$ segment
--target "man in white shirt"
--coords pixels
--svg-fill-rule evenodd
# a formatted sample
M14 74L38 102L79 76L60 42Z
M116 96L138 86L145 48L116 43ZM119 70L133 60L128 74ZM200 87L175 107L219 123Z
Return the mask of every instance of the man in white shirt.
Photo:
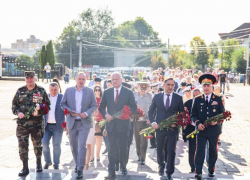
M63 132L62 124L65 120L65 117L64 112L60 107L60 103L63 96L62 94L58 93L59 87L59 85L55 82L51 82L49 88L50 93L48 95L50 99L51 104L49 113L45 116L45 130L44 135L42 140L43 146L43 151L45 162L45 164L44 169L48 169L49 166L52 165L52 159L50 153L50 148L49 146L51 137L53 139L52 143L53 147L53 153L54 169L59 169L60 158L61 152L61 143Z
M95 81L94 81L97 76L98 75L94 74L92 76L92 80L89 82L88 87L93 87L91 86L95 85Z
M48 83L48 77L51 83L51 67L47 61L46 67L45 65L44 70L45 72L46 70L46 75L47 81Z

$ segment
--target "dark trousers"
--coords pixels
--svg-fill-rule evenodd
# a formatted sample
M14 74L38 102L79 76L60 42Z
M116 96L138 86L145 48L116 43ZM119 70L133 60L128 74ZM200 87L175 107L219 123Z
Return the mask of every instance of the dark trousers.
M130 146L133 140L133 136L134 130L133 131L134 127L133 129L134 123L135 122L131 122L130 124L129 133L129 144Z
M151 139L150 137L150 143L152 147L156 147L156 141L155 132L149 134L153 136Z
M159 170L160 172L164 172L165 165L164 160L166 160L166 174L172 175L174 173L174 169L176 152L176 146L178 133L171 133L170 135L169 131L165 130L156 130L157 151L157 161L159 166ZM167 153L167 155L165 158L165 153Z
M188 150L189 154L189 164L191 168L191 171L194 171L195 169L195 165L194 161L195 157L196 145L196 135L194 135L194 138L190 138L188 139L189 145L189 152Z
M209 144L209 163L208 172L210 173L214 173L215 169L215 164L217 160L218 155L218 151L217 147L218 139L219 136L208 137L197 135L197 147L196 151L195 160L196 173L198 174L202 174L202 170L205 156L205 151L207 140Z
M125 172L128 159L128 142L129 144L128 136L128 132L116 132L116 130L114 130L110 132L107 132L108 139L109 141L109 148L108 157L109 163L108 168L109 174L115 174L115 166L117 163L118 158L118 154L116 153L120 153L119 158L120 165L122 170Z

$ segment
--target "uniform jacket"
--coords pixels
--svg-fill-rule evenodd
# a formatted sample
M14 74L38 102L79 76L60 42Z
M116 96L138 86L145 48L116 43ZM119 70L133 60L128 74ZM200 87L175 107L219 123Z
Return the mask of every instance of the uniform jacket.
M137 108L134 95L132 91L122 86L120 92L117 103L115 106L114 97L114 88L110 88L105 90L101 101L100 103L99 110L104 118L107 113L111 115L112 115L119 111L123 109L124 105L125 105L129 106L132 113L133 114L136 112ZM116 118L111 121L112 122L107 123L106 127L107 131L112 131L114 127L116 128L117 132L125 132L129 130L129 128L130 120L121 120Z
M84 86L83 88L82 103L81 111L82 113L85 112L88 114L88 117L83 119L81 119L82 125L87 128L91 128L93 126L92 123L91 116L93 112L97 109L97 104L95 96L93 90L89 88ZM61 107L64 111L67 108L69 112L76 111L75 92L76 91L75 86L74 86L66 89L65 93L61 102ZM69 113L67 116L67 128L72 130L75 120L76 117L70 115Z
M205 120L219 114L224 112L225 111L224 106L223 106L221 97L212 93L211 98L207 106L205 99L205 95L203 94L195 98L194 101L191 114L191 118L194 123L195 123L196 127L197 128L200 123L204 124ZM213 126L211 125L206 128L205 129L205 130L199 132L199 135L209 137L216 136L220 134L221 134L221 124Z
M55 112L55 117L57 129L63 131L62 123L65 121L65 117L64 112L61 107L60 105L63 95L63 94L58 93L57 102L56 101ZM48 114L44 116L45 120L45 127L46 129L48 118ZM48 94L49 96L50 98L50 94Z
M179 112L183 112L184 110L184 108L182 96L178 95L177 93L173 92L173 94L170 106L166 112L166 110L164 104L164 99L163 97L165 92L160 92L162 93L155 94L148 112L148 116L151 123L155 122L158 124L164 119L165 119ZM177 133L179 129L175 128L174 127L174 131L171 130L169 131L173 131L169 133Z

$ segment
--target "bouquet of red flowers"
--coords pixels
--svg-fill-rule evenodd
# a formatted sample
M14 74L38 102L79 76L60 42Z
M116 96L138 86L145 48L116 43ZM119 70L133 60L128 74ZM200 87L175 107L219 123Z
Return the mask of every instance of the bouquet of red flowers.
M48 114L49 110L49 109L46 103L44 101L41 105L40 103L40 109L41 111L40 112L44 115Z
M134 119L139 119L140 117L144 117L145 115L143 110L142 110L138 105L137 110L133 116L130 117Z
M180 128L182 127L186 127L186 126L191 124L191 122L188 110L186 107L184 112L181 112L173 115L168 118L161 121L158 125L160 130L166 129L170 129L174 130L172 126L173 124L177 126L176 127ZM154 132L155 130L154 131L153 127L149 127L144 129L139 132L140 135L144 134L144 136L146 139L151 138L150 133Z
M222 123L225 121L223 120L229 121L231 118L231 113L230 111L226 111L222 113L212 117L206 120L203 125L205 126L203 127L209 127L207 126L211 125L212 122L217 122L217 124ZM193 138L195 134L198 134L200 130L197 127L197 129L185 137L187 138L191 137Z
M64 110L64 114L66 117L69 113L70 115L70 113L67 108Z
M123 109L122 110L117 112L118 113L113 114L112 116L113 120L115 118L122 120L126 120L130 118L130 116L132 113L130 109L127 105L124 105ZM105 120L99 122L99 124L100 128L104 127L108 122L109 121L105 119Z

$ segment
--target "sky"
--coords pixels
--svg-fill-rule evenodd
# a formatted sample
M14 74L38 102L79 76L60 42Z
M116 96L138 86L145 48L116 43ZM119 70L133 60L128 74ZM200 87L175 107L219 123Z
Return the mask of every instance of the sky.
M88 8L98 9L107 7L111 10L117 26L123 22L129 20L133 20L137 17L143 17L153 27L154 31L158 32L161 39L166 43L170 38L170 45L184 45L188 47L192 38L199 35L208 44L213 41L217 42L219 39L218 33L230 32L245 22L250 22L250 14L249 10L250 4L250 0L125 0L37 0L1 0L0 17L0 43L3 48L10 48L11 44L18 39L22 39L26 40L30 35L34 35L38 38L44 41L50 40L55 40L59 37L63 30L73 19L77 19L79 14Z

